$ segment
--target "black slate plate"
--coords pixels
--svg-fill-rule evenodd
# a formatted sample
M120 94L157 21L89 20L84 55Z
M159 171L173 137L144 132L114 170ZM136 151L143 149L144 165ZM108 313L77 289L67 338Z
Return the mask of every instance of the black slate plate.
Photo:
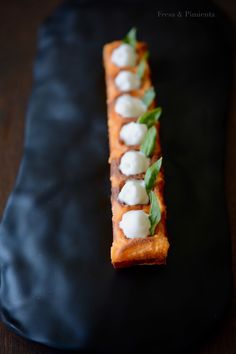
M139 350L144 353L188 353L210 333L220 321L230 302L232 290L229 237L224 189L225 134L232 73L230 33L226 20L211 7L180 2L156 2L155 6L146 2L119 1L111 3L86 1L72 1L62 6L42 26L39 33L37 58L34 71L34 85L27 116L24 155L14 190L9 199L2 219L0 231L1 291L2 320L17 333L32 340L60 348L74 348L95 353L135 353ZM140 39L148 42L151 55L152 78L157 91L159 104L164 108L161 133L166 179L166 201L168 209L168 229L171 246L167 266L137 267L116 272L109 262L109 250L112 241L106 112L104 73L102 65L102 45L110 41L121 38L134 25L138 26ZM169 17L161 19L157 10L175 12L187 8L215 11L215 18Z

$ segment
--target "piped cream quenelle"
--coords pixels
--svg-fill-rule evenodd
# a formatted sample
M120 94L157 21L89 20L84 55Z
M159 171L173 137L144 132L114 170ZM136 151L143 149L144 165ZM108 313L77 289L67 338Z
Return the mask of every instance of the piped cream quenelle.
M121 45L113 50L111 58L112 63L116 65L118 67L131 67L135 66L137 56L135 50L129 45L125 43L122 43Z
M122 92L127 92L138 89L140 87L141 83L141 81L139 77L134 73L130 71L126 70L123 70L119 72L114 81L117 88Z
M118 200L121 202L131 206L134 205L142 204L146 204L149 202L149 198L145 187L145 183L144 180L137 180L133 179L131 180L127 180L123 187L122 188L118 196Z
M142 173L146 171L150 163L150 159L145 156L142 152L133 150L130 150L125 153L121 158L119 168L122 173L127 176L138 174Z
M136 118L140 116L147 111L147 107L146 106L140 98L135 97L128 94L123 94L116 99L115 106L115 112L122 116L124 118Z
M119 225L122 230L127 238L143 238L148 236L149 235L150 223L148 215L144 211L140 210L131 210L125 213L124 213L120 222Z
M146 134L148 129L146 125L135 122L131 122L122 126L122 127L120 130L120 140L124 142L127 146L138 145L140 145L142 142Z

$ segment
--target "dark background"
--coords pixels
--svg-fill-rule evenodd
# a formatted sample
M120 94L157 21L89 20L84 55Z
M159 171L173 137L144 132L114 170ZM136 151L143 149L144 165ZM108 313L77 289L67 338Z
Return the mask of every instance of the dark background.
M0 167L0 215L2 214L7 198L14 184L22 153L24 126L24 119L32 82L32 66L35 54L37 27L42 21L61 1L57 0L11 0L0 0ZM236 100L234 100L236 87L236 81L232 97L231 112L229 117L228 130L228 140L226 178L226 188L231 228L233 262L234 282L236 286ZM220 329L196 354L236 354L236 297L235 295L232 307ZM0 354L34 354L45 353L50 354L63 352L44 347L24 340L11 333L1 323L0 328ZM235 27L236 19L236 4L232 1L217 0L218 4L229 16Z

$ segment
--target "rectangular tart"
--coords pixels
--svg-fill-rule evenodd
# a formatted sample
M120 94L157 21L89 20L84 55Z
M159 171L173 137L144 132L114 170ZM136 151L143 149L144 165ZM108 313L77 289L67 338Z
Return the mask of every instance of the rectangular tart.
M163 168L162 166L155 182L153 190L158 199L161 212L161 218L155 229L154 235L145 237L135 238L127 238L123 232L119 225L123 214L130 210L142 210L149 215L150 203L146 205L141 204L130 206L118 201L118 195L121 188L130 177L122 174L119 168L119 163L121 158L124 153L130 150L139 150L139 146L126 146L120 139L119 133L122 126L127 123L138 120L135 118L123 118L115 111L114 107L117 97L123 94L115 85L115 78L121 70L125 69L136 73L138 64L147 50L146 43L137 41L136 45L137 65L130 67L119 67L113 64L111 57L113 50L119 47L123 41L115 41L105 45L103 49L103 57L105 72L107 99L108 127L110 154L109 160L110 166L111 194L113 232L113 241L111 249L111 260L114 267L117 268L126 267L134 265L155 264L165 264L169 245L166 228L166 208L163 196L164 178ZM147 61L140 88L129 92L130 95L141 98L144 94L146 90L152 87L150 75L150 68ZM151 158L151 164L156 161L161 155L161 149L159 136L160 126L159 120L156 124L157 134L157 139L154 151ZM143 180L145 173L133 175L132 178ZM155 101L152 102L148 110L155 108Z

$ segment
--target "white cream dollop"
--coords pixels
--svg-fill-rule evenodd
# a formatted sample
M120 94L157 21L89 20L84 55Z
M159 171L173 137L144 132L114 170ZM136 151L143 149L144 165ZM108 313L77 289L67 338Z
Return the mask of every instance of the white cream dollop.
M140 98L135 97L128 94L123 94L116 99L115 106L115 111L123 117L126 118L136 118L140 116L146 112L147 111L147 107L146 106Z
M126 92L137 89L139 88L141 83L140 79L137 75L136 73L131 72L127 70L123 70L119 72L119 73L116 77L114 81L115 81L115 84L120 91L125 92Z
M149 202L149 198L145 187L145 183L144 180L128 180L122 188L118 196L118 200L128 205L146 204Z
M141 144L147 132L147 127L145 124L141 124L136 122L131 122L122 126L121 130L120 131L120 139L128 146Z
M120 222L119 225L126 237L131 238L143 238L149 235L150 223L149 216L144 211L140 210L131 210L125 213L124 213Z
M112 63L119 67L128 67L135 66L137 59L137 55L135 49L131 46L129 44L123 43L118 47L114 49L112 53L111 58Z
M133 175L145 172L149 166L150 162L150 159L145 156L142 152L132 150L125 152L120 161L119 170L125 175L130 176L128 175Z

